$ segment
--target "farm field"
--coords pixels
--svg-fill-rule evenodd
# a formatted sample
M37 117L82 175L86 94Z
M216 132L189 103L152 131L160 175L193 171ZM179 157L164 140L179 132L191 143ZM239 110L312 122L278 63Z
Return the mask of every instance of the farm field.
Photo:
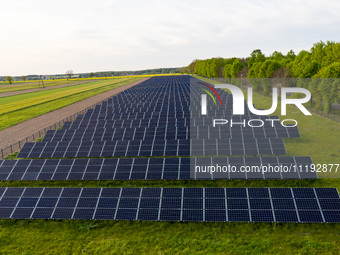
M0 103L1 107L0 112L0 130L4 129L24 121L71 104L93 96L126 84L130 83L139 79L140 78L124 78L122 79L114 79L99 81L91 83L82 84L50 90L18 95L8 97L0 98Z
M254 223L239 223L162 222L116 221L48 220L0 220L0 249L3 254L53 254L57 253L70 254L79 254L83 253L94 254L156 254L297 254L334 254L338 253L340 228L339 224ZM0 186L5 187L335 187L340 188L340 182L336 179L327 178L316 180L220 180L198 181L60 181L6 181L0 182ZM288 155L317 155L317 150L304 151L315 142L301 141L298 148L293 144L289 146L289 138L285 141ZM299 128L302 138L308 134L306 129L302 131L303 125L315 125L298 116L291 115L299 121ZM258 97L254 104L259 108L268 106L271 99ZM319 132L331 132L325 127L334 126L330 123L320 127ZM318 123L318 116L313 116L315 123ZM329 150L323 153L328 156ZM314 161L319 158L312 157Z
M0 97L2 93L17 91L23 91L31 89L43 88L41 82L39 85L39 82L23 82L25 83L11 84L12 85L6 84L1 84L0 82ZM70 81L65 80L61 81L44 81L44 84L45 88L50 87L61 85L72 84L76 82L74 81Z

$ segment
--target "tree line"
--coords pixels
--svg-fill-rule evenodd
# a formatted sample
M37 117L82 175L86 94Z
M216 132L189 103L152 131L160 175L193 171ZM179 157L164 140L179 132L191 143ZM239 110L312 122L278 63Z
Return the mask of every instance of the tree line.
M340 103L340 86L339 81L335 78L340 78L340 43L329 41L325 42L321 41L314 44L310 50L302 50L296 55L292 49L285 55L275 50L270 56L265 56L260 49L253 50L248 58L221 58L221 57L202 60L196 59L183 69L186 73L199 75L212 78L222 78L229 79L242 77L254 82L253 86L255 90L262 91L266 94L270 94L273 84L268 83L260 85L252 78L305 78L303 79L290 79L290 86L295 86L307 88L311 91L313 98L310 102L310 106L314 107L317 110L322 110L326 113L334 112L333 103Z

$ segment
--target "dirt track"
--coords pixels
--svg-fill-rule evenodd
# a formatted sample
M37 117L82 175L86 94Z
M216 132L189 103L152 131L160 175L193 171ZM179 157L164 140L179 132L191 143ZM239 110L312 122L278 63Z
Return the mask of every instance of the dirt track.
M99 80L92 80L90 81L82 81L73 83L58 85L48 87L44 88L29 89L25 90L14 91L8 92L0 93L0 98L3 97L11 96L16 95L23 94L40 91L44 90L44 91L52 89L54 89L71 86L76 85L83 84L91 82L97 81Z
M136 85L150 78L144 78L126 85L119 87L109 91L105 92L84 100L78 102L60 109L56 110L23 122L16 125L0 131L0 149L5 148L22 140L36 132L50 126L57 122L62 120L67 117L72 115L92 105L100 102L112 96Z

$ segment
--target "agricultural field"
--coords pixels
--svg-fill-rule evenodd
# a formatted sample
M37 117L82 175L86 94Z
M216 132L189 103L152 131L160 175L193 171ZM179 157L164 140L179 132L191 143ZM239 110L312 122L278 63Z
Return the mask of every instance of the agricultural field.
M75 220L0 220L0 248L2 254L53 254L57 253L70 254L79 254L83 253L94 254L178 254L322 254L337 254L340 243L340 224L253 223L171 222L107 221L94 220L90 221ZM340 188L340 180L333 178L322 178L318 180L239 180L155 181L140 181L134 180L118 181L6 181L0 182L0 186L5 187L333 187ZM334 138L338 135L339 125L316 115L306 118L291 106L288 110L293 118L298 119L301 138L286 139L285 143L288 155L301 156L311 155L314 163L334 162L339 159L339 146ZM259 108L265 108L270 105L271 101L268 97L256 95L255 106ZM201 79L212 84L216 81ZM325 136L319 141L316 135ZM316 125L324 120L326 125ZM316 149L315 144L322 147ZM317 126L317 131L311 128ZM327 139L323 145L322 139ZM291 140L300 140L295 142Z
M36 82L25 82L21 83L15 84L8 85L10 84L4 84L0 83L0 95L1 97L1 93L17 91L23 91L31 89L34 89L43 88L42 83ZM61 81L57 80L59 81L44 81L44 86L45 88L50 87L61 85L73 84L76 81L71 81L65 80Z
M101 93L105 92L120 86L130 83L139 79L140 78L133 78L111 79L82 84L66 87L48 90L0 98L0 103L1 107L0 112L0 130L4 129L27 120L66 106Z

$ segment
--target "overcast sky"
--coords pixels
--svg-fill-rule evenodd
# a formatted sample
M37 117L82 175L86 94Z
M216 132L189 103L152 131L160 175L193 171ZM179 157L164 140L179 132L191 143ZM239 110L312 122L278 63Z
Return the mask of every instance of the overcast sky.
M54 74L63 73L71 68L75 73L84 72L134 70L167 67L176 67L187 66L194 58L202 59L214 57L247 57L255 49L260 48L267 56L277 49L285 54L292 48L296 53L302 49L309 50L316 41L324 40L340 41L340 1L332 0L319 1L307 0L300 1L296 0L249 1L245 0L232 1L220 0L173 0L169 1L135 0L118 1L112 0L60 0L56 1L40 0L2 0L0 4L0 75Z

